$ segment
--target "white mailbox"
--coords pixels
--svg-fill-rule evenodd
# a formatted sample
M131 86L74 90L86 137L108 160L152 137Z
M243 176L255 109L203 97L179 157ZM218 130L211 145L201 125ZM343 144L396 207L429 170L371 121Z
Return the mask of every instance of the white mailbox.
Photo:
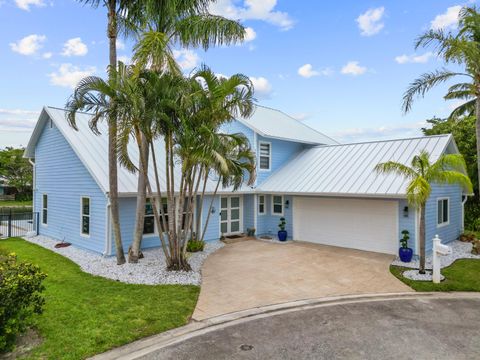
M448 255L452 253L452 249L448 246L441 243L441 239L436 234L434 240L433 238L433 242L432 267L433 265L432 279L434 283L440 283L441 279L441 274L440 269L441 267L440 256Z

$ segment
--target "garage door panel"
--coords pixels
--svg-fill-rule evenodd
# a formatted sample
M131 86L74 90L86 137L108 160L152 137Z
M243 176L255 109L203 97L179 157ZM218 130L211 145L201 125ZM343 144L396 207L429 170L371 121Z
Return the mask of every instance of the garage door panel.
M397 201L352 199L336 199L305 197L294 197L294 217L295 239L329 245L394 254L397 250L397 227L398 205Z

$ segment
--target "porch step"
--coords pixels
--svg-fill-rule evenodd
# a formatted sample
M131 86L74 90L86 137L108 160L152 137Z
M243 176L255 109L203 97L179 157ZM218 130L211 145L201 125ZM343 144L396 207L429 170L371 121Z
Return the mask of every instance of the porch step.
M224 237L224 238L220 240L226 244L231 244L240 242L245 241L252 240L256 239L254 237L250 237L245 235L239 235L241 236Z

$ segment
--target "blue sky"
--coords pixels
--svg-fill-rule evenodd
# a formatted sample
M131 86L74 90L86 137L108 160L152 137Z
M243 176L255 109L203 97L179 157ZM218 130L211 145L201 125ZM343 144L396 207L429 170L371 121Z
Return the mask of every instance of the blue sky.
M405 117L401 112L401 99L407 85L420 74L444 66L427 49L414 50L413 45L415 37L430 28L455 29L458 10L465 2L442 0L365 1L349 0L341 2L326 1L261 0L218 0L212 7L212 12L241 20L248 29L247 40L243 45L210 49L207 53L197 49L177 49L178 60L186 72L204 62L216 72L227 76L239 72L249 75L256 86L258 103L282 110L311 126L341 141L348 142L419 135L422 124L428 118L447 115L455 104L445 102L442 97L445 88L440 87L415 104L412 112ZM42 105L63 107L76 82L85 75L94 74L104 76L108 58L108 50L105 37L106 15L104 8L94 9L72 0L0 0L0 121L0 146L26 144ZM128 60L133 39L120 41L118 51L121 59Z

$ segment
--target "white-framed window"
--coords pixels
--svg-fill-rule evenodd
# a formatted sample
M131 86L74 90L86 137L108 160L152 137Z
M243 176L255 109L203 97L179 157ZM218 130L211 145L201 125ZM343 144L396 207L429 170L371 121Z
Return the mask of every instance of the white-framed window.
M284 205L283 204L283 200L284 200L282 195L273 195L272 198L272 214L277 215L283 215L283 209Z
M155 233L155 221L152 202L151 203L151 199L147 199L145 205L144 225L143 230L143 234L146 235L150 235Z
M266 207L265 199L265 195L259 195L258 198L258 214L260 215L264 215L266 212L265 205Z
M81 197L81 235L84 236L89 236L90 234L90 198L88 197Z
M449 224L449 198L438 198L437 201L437 226L439 227L444 226Z
M259 142L259 169L265 171L270 171L271 169L271 143L267 142Z
M45 225L45 227L48 223L48 195L46 194L42 194L42 225Z

